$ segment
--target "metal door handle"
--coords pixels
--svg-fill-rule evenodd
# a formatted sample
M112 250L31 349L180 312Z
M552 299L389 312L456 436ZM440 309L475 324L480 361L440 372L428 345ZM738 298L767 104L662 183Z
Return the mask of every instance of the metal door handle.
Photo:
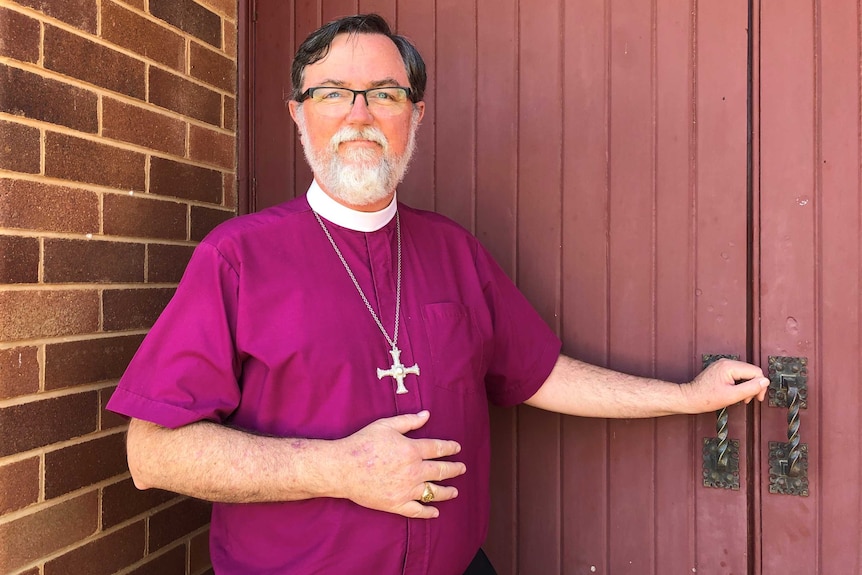
M739 480L739 441L735 439L728 439L728 416L726 407L716 411L716 437L703 439L703 485L709 487L738 490L740 485ZM704 354L701 359L704 369L717 360L724 358L739 360L739 355L713 354Z
M787 407L787 443L779 442L769 442L769 492L807 497L809 493L809 488L807 472L808 466L808 446L800 442L800 409L807 409L807 358L797 357L769 356L769 407Z

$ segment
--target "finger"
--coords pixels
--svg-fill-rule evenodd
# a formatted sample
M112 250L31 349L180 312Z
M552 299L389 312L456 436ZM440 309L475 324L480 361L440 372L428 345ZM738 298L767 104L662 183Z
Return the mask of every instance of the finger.
M768 379L761 377L750 380L741 382L733 388L734 392L737 392L738 401L744 401L747 403L756 396L762 401L765 396L769 383Z
M418 487L415 494L418 495L414 498L421 502L422 498L425 494L426 484L432 495L432 497L427 503L435 502L446 501L456 498L458 495L458 491L456 487L439 485L431 482L425 482Z
M733 381L746 381L763 377L762 368L745 362L724 358L714 363L717 369L723 369Z
M422 458L428 460L454 455L460 452L461 448L459 443L453 440L431 439L415 439L415 443Z
M409 501L395 511L399 514L409 518L424 519L431 519L439 517L439 511L436 507L429 505L424 505L417 501Z
M442 481L463 475L466 471L466 465L461 462L443 462L428 460L424 462L421 476L431 478L436 481Z
M418 429L425 425L429 418L430 414L426 409L415 414L405 414L388 418L382 418L379 422L397 431L403 435L410 431Z

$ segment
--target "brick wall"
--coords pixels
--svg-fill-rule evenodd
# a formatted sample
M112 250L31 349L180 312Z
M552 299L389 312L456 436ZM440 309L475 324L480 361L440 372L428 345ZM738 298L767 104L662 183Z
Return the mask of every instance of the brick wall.
M0 0L0 574L197 574L210 571L207 547L208 504L158 491L137 492L128 475L124 449L125 421L104 410L105 402L144 335L171 296L196 241L236 211L236 73L237 9L235 0Z

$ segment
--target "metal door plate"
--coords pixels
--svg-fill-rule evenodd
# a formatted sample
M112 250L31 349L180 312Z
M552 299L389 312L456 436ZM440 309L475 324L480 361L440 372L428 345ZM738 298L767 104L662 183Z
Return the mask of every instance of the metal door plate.
M739 459L739 439L729 439L728 444L727 463L724 469L719 469L718 462L718 450L719 438L703 438L703 483L705 487L740 490Z
M789 386L795 386L798 390L800 409L807 409L807 358L803 357L769 356L768 376L770 381L768 393L770 407L788 407L787 392Z
M808 469L808 444L799 444L801 459L799 463L801 472L796 476L787 476L789 443L769 442L769 493L809 497L809 485L807 473Z

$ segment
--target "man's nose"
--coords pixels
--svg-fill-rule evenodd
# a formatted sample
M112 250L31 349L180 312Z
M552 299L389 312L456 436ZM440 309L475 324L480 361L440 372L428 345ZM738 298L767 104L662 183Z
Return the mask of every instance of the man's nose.
M371 123L373 119L368 106L366 93L354 93L354 98L347 120L352 123Z

